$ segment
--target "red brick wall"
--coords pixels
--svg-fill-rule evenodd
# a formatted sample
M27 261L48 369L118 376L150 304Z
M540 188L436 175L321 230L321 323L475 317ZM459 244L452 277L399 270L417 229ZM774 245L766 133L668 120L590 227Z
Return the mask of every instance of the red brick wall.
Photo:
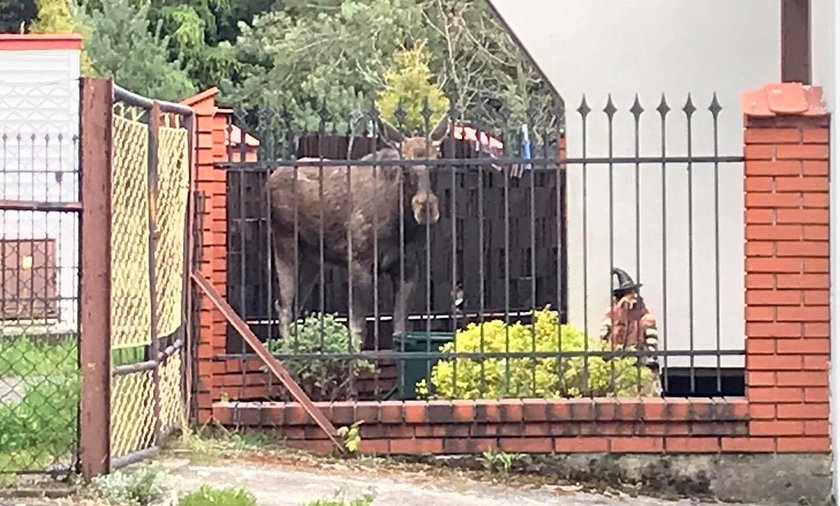
M336 426L348 425L361 420L362 452L375 454L476 453L491 449L517 453L586 452L635 453L685 452L700 453L739 452L743 450L748 430L748 405L744 399L617 399L441 401L316 403ZM292 403L261 404L228 402L215 404L212 416L221 423L232 426L255 427L280 427L290 446L316 452L330 452L331 446L325 435L299 405Z
M182 101L194 108L196 115L196 142L197 146L196 163L196 190L203 195L202 211L196 220L200 235L199 271L220 293L225 294L226 278L226 184L225 171L214 168L214 163L227 160L227 149L225 143L228 112L219 110L215 98L219 90L212 88ZM224 362L220 364L213 359L225 352L226 324L224 316L214 308L207 298L197 297L199 332L196 358L198 375L196 387L197 410L196 417L199 424L211 420L213 402L220 399L220 390L214 376L224 372Z
M747 397L750 404L750 434L779 451L825 452L829 450L828 395L829 323L829 117L822 110L812 91L794 85L772 85L745 95L745 243L747 360L746 366Z
M319 404L337 426L362 420L363 451L370 453L470 453L492 448L513 452L707 453L712 452L829 452L828 397L828 358L829 354L828 119L815 92L795 84L773 85L744 94L744 188L745 194L746 372L747 394L745 399L604 399L362 403ZM329 451L329 442L297 404L219 402L223 394L232 399L263 399L276 393L276 383L259 371L259 364L222 360L226 326L220 313L202 307L199 353L199 421L213 419L232 426L280 427L291 445L315 451ZM225 280L225 201L223 172L212 168L212 163L225 158L223 122L209 96L206 113L199 112L199 188L210 196L205 215L202 271L223 292Z

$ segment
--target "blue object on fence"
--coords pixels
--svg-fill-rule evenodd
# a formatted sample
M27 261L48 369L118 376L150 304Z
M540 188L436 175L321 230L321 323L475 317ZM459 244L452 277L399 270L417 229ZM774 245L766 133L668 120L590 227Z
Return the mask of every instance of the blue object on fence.
M529 160L533 158L532 154L531 143L529 135L528 126L524 123L521 128L522 135L521 148L521 158ZM525 170L531 170L533 165L529 163L525 165Z

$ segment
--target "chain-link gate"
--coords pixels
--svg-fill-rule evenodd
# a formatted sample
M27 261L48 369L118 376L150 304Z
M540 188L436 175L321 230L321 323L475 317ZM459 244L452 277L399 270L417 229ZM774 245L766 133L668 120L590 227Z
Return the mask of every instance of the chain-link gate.
M112 116L111 229L111 333L112 369L110 431L110 451L112 468L131 462L159 448L163 435L181 426L184 416L183 360L187 331L185 266L187 262L186 220L190 192L192 112L189 108L139 97L116 87Z

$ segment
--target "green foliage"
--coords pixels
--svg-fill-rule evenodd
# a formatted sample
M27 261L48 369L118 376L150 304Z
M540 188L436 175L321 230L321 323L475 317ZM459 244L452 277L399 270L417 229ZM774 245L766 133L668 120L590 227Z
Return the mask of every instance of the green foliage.
M491 450L485 450L478 459L485 465L485 467L488 471L495 472L499 472L507 476L512 468L516 456L512 454L504 452L499 452Z
M42 468L59 458L68 457L75 447L79 393L79 380L75 374L69 375L25 377L5 381L14 388L24 390L22 399L18 402L11 402L7 398L0 406L0 471L10 471Z
M37 6L35 0L0 0L0 33L21 33L37 16Z
M234 4L239 6L238 14L247 16L250 12L241 10L243 1L221 0L191 0L175 3L168 0L151 0L149 16L151 23L162 23L163 32L169 34L168 46L171 58L181 61L191 80L200 88L213 86L235 74L239 67L231 43L236 34L229 40L221 39L219 35L219 24L229 24L228 16L232 15Z
M198 490L186 495L179 500L178 506L257 506L256 497L250 492L242 488L234 487L217 488L206 485L202 485Z
M462 358L441 360L433 368L431 376L432 395L425 379L418 383L418 391L430 397L449 399L508 398L560 398L590 396L654 396L653 374L649 369L635 366L635 357L614 358L610 361L598 356L565 358L490 358L486 359ZM443 353L494 352L540 352L609 351L608 347L600 341L591 341L580 331L569 325L560 325L557 312L546 309L534 312L534 324L515 323L508 326L501 320L488 321L481 324L470 323L465 330L458 332L454 341L446 344L442 349Z
M31 33L74 33L77 26L77 22L72 15L70 6L67 0L36 0L38 12L37 18L35 22L30 28Z
M179 60L170 58L169 37L162 35L161 26L151 27L149 20L149 4L143 1L123 0L109 0L102 2L102 9L80 10L79 15L86 26L90 26L90 34L86 37L85 44L93 61L96 72L105 77L112 77L117 84L133 92L158 99L177 101L193 93L195 88L188 75L183 69Z
M147 464L135 470L121 470L114 473L93 478L92 483L93 492L100 497L115 505L147 506L161 499L166 491L167 485L166 474L163 468L155 464Z
M495 20L483 0L285 0L283 7L257 16L251 25L241 24L241 35L235 44L236 58L243 63L240 74L222 87L227 100L249 111L266 106L278 111L287 106L295 129L317 130L320 125L319 112L325 102L331 114L325 128L343 132L349 127L347 119L354 110L369 111L372 97L386 85L385 77L398 53L425 42L429 54L428 67L436 83L457 106L463 118L480 120L501 134L505 123L500 104L507 104L510 112L509 127L514 128L521 122L539 126L535 134L550 134L557 125L553 113L554 99L549 85L543 81L511 38Z
M77 362L77 349L75 337L62 338L56 342L49 342L45 340L35 340L24 336L16 337L0 338L0 378L7 377L21 377L35 375L61 375L74 373L78 369Z
M374 494L367 494L355 499L349 500L339 493L334 498L326 499L321 499L307 503L302 506L371 506L375 498Z
M450 103L440 87L432 82L433 75L429 67L431 56L425 44L421 43L414 48L397 52L394 57L394 67L384 74L385 88L378 93L376 104L382 117L393 125L399 126L407 133L414 135L425 135L449 109ZM405 116L404 122L400 122L396 114L397 109L401 109ZM432 114L427 118L422 114L427 103Z
M327 354L339 354L356 353L360 351L358 343L351 344L349 329L330 314L321 315L314 313L305 318L303 322L292 329L290 338L270 340L266 344L273 354L285 355L322 353ZM315 400L334 400L343 395L350 379L351 373L355 375L364 370L373 370L373 365L367 362L356 360L352 361L339 359L307 359L301 360L294 359L285 361L285 366L291 375L295 378L306 393Z
M318 113L325 103L331 113L326 126L342 132L349 128L348 119L353 111L369 112L376 92L384 86L383 75L390 66L394 54L405 47L406 41L425 39L431 29L423 23L423 10L417 0L324 0L314 1L292 0L285 3L284 8L265 13L255 17L251 25L240 24L241 34L235 45L236 54L242 65L239 83L227 82L223 88L226 98L249 111L266 105L279 112L286 106L292 119L292 126L298 131L304 128L313 132L319 128L321 120Z
M82 23L75 15L73 7L67 0L36 0L37 10L37 19L29 28L31 33L78 33L84 35L89 34L89 28ZM83 76L94 75L94 69L87 49L83 49L80 56L80 70Z
M361 441L360 430L359 428L363 422L359 421L348 427L344 426L337 429L337 435L343 438L344 447L352 454L355 454L359 449Z
M550 134L558 127L559 120L555 114L555 98L549 83L545 82L523 52L491 13L486 0L418 0L423 6L427 22L434 27L435 36L429 38L431 53L436 56L431 69L442 78L443 87L462 113L469 110L468 119L478 119L489 128L504 133L505 125L515 128L522 123L531 124L536 135ZM505 104L509 110L510 118L506 122L500 110L501 104Z

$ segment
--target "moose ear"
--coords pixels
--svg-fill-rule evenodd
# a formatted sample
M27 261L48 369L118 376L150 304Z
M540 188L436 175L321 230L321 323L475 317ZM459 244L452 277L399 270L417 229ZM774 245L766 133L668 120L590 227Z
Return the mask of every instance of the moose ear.
M431 142L435 147L439 146L448 135L449 131L450 123L449 117L446 113L439 121L435 128L429 133L429 138Z
M383 141L394 149L399 149L400 146L404 139L404 135L399 130L382 118L379 118L380 135Z

